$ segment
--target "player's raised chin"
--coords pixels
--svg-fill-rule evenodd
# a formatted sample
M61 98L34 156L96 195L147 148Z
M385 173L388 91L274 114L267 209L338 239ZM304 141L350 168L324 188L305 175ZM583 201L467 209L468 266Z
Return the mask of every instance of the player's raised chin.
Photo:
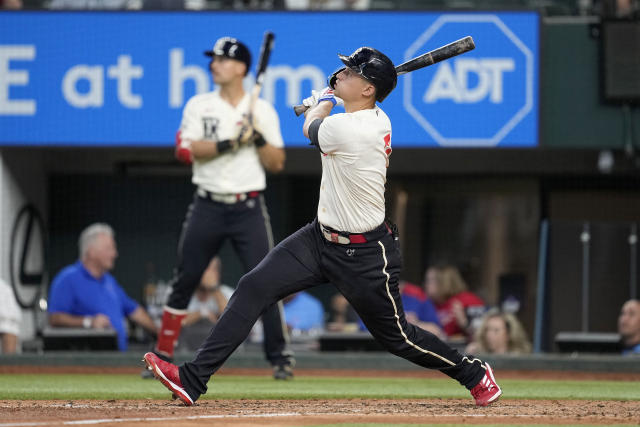
M348 112L352 111L354 106L358 107L355 109L361 109L363 104L371 103L372 105L375 104L375 86L352 70L346 67L344 70L337 74L334 86L334 92L336 96L342 98L345 104L345 110Z

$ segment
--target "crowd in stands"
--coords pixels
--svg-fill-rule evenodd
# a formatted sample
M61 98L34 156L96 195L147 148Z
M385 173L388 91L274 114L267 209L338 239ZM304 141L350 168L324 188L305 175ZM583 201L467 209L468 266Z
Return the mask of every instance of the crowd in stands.
M75 10L240 10L310 10L314 11L331 10L352 10L356 11L369 10L475 10L500 9L511 10L518 9L539 11L542 15L596 15L620 18L635 17L640 19L640 0L526 0L515 4L509 1L481 0L424 2L417 0L0 0L0 9L18 10L24 8L32 9Z
M122 351L127 349L128 333L127 319L142 326L152 337L156 334L159 318L154 307L164 305L168 289L164 286L145 291L149 310L155 316L150 316L145 308L128 296L109 271L113 268L117 253L114 232L108 224L96 223L84 229L79 238L79 260L59 271L52 282L48 300L49 325L56 327L112 329L117 333L117 348ZM426 270L422 286L403 281L399 285L407 321L433 333L442 339L463 344L464 352L470 354L504 354L517 355L531 353L532 347L525 331L516 314L486 304L481 298L470 291L457 268L450 265L435 265ZM352 332L366 331L365 326L343 296L337 292L330 300L326 312L321 301L307 292L298 292L284 299L284 317L292 337L316 337L325 332ZM216 256L211 260L188 307L178 348L187 351L194 351L220 317L233 293L233 288L221 283L221 260ZM0 280L0 353L14 353L19 350L20 310L10 286ZM617 326L624 355L640 354L640 300L631 299L622 304ZM261 326L257 324L249 340L261 341Z

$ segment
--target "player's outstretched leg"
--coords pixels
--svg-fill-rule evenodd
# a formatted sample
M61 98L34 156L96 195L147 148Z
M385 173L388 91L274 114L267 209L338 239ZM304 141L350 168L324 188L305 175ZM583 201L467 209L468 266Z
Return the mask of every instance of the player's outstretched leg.
M485 375L477 385L470 390L471 394L474 398L477 406L486 406L498 400L502 393L502 391L495 380L492 369L489 364L485 362L484 365L486 369Z
M173 364L162 360L154 352L148 352L143 356L143 361L146 365L148 370L152 372L155 377L168 389L173 393L173 396L179 398L186 406L190 406L194 404L194 401L185 390L181 382L179 375L179 368Z
M331 281L343 294L358 313L369 331L389 352L425 368L436 369L456 380L471 392L477 405L485 406L497 400L502 392L496 382L490 367L481 360L469 355L465 356L431 333L407 322L404 313L398 283L401 262L399 249L390 234L372 244L364 244L359 249L358 259L362 265L370 266L367 275L332 275ZM329 245L324 254L326 264L335 266L331 271L339 271L344 251ZM366 253L362 248L368 245Z

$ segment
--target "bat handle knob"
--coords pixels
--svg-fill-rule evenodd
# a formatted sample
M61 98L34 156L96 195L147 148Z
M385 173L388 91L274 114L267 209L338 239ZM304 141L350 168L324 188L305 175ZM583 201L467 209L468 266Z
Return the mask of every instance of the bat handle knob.
M299 105L295 105L293 108L296 115L297 116L299 116L305 112L308 108L307 106L301 104Z

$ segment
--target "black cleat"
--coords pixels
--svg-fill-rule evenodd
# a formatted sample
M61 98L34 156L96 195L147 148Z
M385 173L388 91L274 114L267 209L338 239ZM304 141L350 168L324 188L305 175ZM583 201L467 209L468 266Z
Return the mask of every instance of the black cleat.
M279 380L286 380L293 379L294 376L292 368L290 365L275 365L274 368L273 375L274 379Z

